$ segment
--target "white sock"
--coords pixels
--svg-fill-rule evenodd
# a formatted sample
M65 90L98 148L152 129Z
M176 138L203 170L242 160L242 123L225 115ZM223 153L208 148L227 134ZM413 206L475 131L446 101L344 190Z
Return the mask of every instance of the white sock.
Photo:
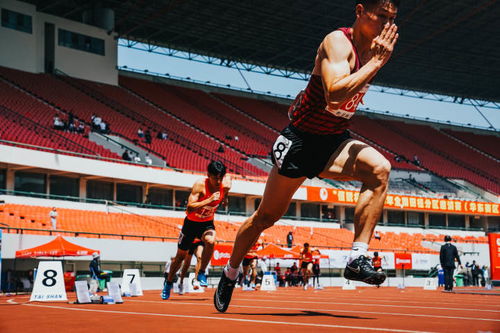
M240 267L236 268L231 267L230 263L228 260L228 264L225 266L224 271L226 275L229 279L235 281L238 276L239 272L239 268Z
M359 242L353 242L353 244L349 259L349 263L361 256L366 256L368 248L368 244L367 243Z

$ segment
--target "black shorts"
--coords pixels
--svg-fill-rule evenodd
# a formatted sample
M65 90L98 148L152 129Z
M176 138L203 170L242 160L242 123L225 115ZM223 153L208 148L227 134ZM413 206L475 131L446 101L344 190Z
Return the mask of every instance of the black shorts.
M208 230L215 230L215 228L213 220L208 221L204 222L197 222L189 220L186 216L178 241L178 248L182 250L186 251L190 249L195 238L201 239L203 234Z
M244 258L242 264L242 266L249 266L252 260L257 259L257 257L252 257L254 258Z
M272 160L279 170L279 174L291 178L298 178L302 177L313 178L318 176L325 168L331 156L338 148L341 144L350 138L350 134L346 131L340 134L328 135L317 135L303 132L290 125L282 131L273 145L271 153Z
M307 269L307 268L309 264L314 264L311 262L302 262L301 267L301 269Z
M192 244L189 250L188 249L188 254L191 255L193 255L196 250L198 246L200 246L204 247L204 242L200 240L198 241L197 241L193 243Z

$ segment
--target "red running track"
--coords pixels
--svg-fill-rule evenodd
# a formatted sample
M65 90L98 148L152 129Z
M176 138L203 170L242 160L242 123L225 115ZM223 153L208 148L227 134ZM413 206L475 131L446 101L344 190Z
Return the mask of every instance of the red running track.
M297 288L283 288L273 292L236 290L227 313L219 314L212 305L213 288L201 294L173 295L169 301L161 301L158 291L147 291L143 297L126 298L124 304L108 305L80 305L64 303L28 303L29 296L0 296L0 332L86 332L244 332L249 329L253 332L452 332L500 332L500 297L489 295L469 295L444 293L440 291L425 291L420 288L409 288L402 290L394 288L361 288L351 291L344 291L339 288L328 288L324 290L304 290ZM73 301L76 297L72 293L67 296Z

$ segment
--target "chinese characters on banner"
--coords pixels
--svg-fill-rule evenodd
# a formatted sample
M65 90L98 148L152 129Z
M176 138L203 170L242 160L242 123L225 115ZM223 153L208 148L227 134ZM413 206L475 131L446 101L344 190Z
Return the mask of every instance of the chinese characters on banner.
M500 216L499 208L500 204L496 203L490 203L469 201L453 200L434 198L429 198L412 196L388 194L383 208L405 209L410 210L433 211L447 213L459 213L475 215L485 215ZM307 201L320 201L347 204L355 204L359 196L359 192L350 190L330 189L315 187L307 187Z

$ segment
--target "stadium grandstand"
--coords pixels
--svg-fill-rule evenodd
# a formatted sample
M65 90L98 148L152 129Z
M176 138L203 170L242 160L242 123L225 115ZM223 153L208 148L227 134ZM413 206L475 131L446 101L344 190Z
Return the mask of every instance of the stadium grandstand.
M226 24L208 19L219 13L225 17L239 17L251 9L222 0L215 4L175 1L156 1L142 9L139 1L92 1L93 6L71 1L1 0L0 39L4 47L0 48L0 208L2 291L7 289L7 271L15 271L16 286L37 263L38 259L15 260L15 251L45 243L58 234L90 248L100 249L103 268L112 271L113 278L120 278L125 268L140 268L146 289L161 289L164 262L174 254L190 190L195 180L205 176L207 164L213 160L223 161L234 180L227 207L220 207L215 218L219 244L233 244L239 226L258 206L271 165L269 150L281 129L288 124L288 108L294 96L275 95L117 66L119 47L138 48L138 43L148 46L150 52L162 50L200 55L191 60L297 79L306 79L315 48L332 24L317 12L333 11L340 24L351 24L352 6L340 2L318 1L318 8L304 11L304 30L299 33L287 24L279 31L265 24L275 11L268 8L240 22L239 31L247 31L239 40L223 33ZM394 258L399 252L413 255L413 268L405 273L420 278L439 263L439 251L444 235L451 234L464 261L490 265L487 233L500 231L500 138L497 127L457 126L452 121L440 122L371 111L363 107L354 116L350 130L352 136L377 148L392 164L389 193L369 251L379 251L387 260L385 265L390 278L398 279L404 273L394 265ZM389 66L377 78L376 87L438 102L477 105L500 112L499 74L485 80L483 76L498 59L474 58L466 52L452 61L463 70L452 73L437 64L436 45L420 37L421 26L410 22L421 20L428 26L444 18L423 19L427 14L404 9L405 37ZM261 236L262 242L287 247L287 235L292 231L295 245L308 242L330 256L324 263L324 276L340 279L353 238L354 209L361 183L316 179L307 180L294 196L285 217ZM88 274L88 258L72 258L64 261L64 269L80 275ZM441 32L450 45L471 29L465 22L458 33ZM53 230L49 214L54 206L58 210L57 227ZM295 13L275 14L284 23ZM220 277L220 267L212 267L213 279ZM491 55L481 43L476 52ZM322 28L314 29L308 22L319 21ZM209 39L203 40L204 29L212 31ZM418 62L422 68L407 66ZM278 9L284 1L275 1ZM290 49L285 43L297 45Z

